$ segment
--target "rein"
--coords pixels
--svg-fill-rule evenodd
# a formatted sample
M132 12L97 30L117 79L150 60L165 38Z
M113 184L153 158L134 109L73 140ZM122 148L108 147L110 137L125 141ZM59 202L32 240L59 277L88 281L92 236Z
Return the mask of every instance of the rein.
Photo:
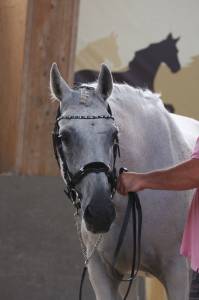
M52 135L55 158L56 158L59 167L61 170L61 162L62 166L63 174L66 185L65 193L71 201L76 210L75 216L79 217L79 210L81 207L81 193L77 190L76 185L86 176L91 173L105 173L111 188L111 197L112 199L116 190L117 176L115 164L117 156L118 154L120 157L119 143L118 136L116 136L113 146L113 166L112 170L109 166L102 162L91 162L87 164L74 174L71 173L64 155L62 144L62 139L59 133L59 121L63 119L86 119L84 120L93 119L110 119L114 120L109 105L108 108L108 115L90 116L66 115L60 115L60 109L58 109L56 121ZM124 299L126 300L130 290L133 280L135 279L139 269L140 263L141 234L142 218L142 211L139 198L136 192L131 192L128 196L128 202L123 223L121 229L118 239L117 245L113 257L112 268L114 268L122 245L131 214L132 216L133 244L133 256L130 277L127 279L123 279L120 281L128 281L129 283ZM102 235L98 238L91 253L87 258L86 250L81 236L81 232L77 224L77 229L79 236L83 254L85 259L85 266L82 273L79 294L79 300L82 300L82 292L83 284L87 269L87 265L89 260L101 241ZM125 168L120 169L120 173L127 171Z
M141 242L142 220L142 209L141 207L140 200L137 193L135 192L129 192L128 195L128 201L123 222L118 239L113 258L112 266L114 267L116 263L121 247L123 243L130 217L132 214L132 226L133 236L132 234L133 242L133 257L132 261L130 277L127 279L123 279L120 281L125 281L129 282L127 290L123 300L126 300L130 291L133 280L137 278L136 277L138 273L140 265L141 246ZM125 168L121 168L119 173L125 172L128 170Z

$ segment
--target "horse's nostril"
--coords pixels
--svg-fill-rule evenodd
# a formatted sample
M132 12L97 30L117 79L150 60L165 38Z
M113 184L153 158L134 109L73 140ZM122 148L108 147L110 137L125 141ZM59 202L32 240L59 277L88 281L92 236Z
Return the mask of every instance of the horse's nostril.
M89 204L86 208L84 214L84 218L87 224L94 226L96 228L109 228L114 219L116 214L115 213L115 208L111 205L107 205L106 209L100 209Z
M85 213L84 213L86 217L87 220L91 220L93 217L92 212L92 208L88 205L86 208Z

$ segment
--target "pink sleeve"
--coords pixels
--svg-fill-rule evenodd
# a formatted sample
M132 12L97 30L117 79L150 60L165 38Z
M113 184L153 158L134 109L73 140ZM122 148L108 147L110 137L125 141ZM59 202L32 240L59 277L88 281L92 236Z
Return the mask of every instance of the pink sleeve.
M192 153L191 158L194 158L199 159L199 136L196 143L196 144Z

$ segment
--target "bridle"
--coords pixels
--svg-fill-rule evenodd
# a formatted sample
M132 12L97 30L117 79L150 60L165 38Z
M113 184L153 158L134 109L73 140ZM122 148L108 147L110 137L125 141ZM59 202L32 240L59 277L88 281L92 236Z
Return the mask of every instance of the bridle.
M63 119L72 120L70 119L80 120L85 119L83 120L106 119L104 120L111 119L114 121L111 111L110 107L108 106L108 115L96 115L98 116L92 115L85 116L79 115L72 115L60 114L60 109L58 109L57 116L54 128L52 135L54 152L59 168L61 169L60 163L62 163L62 167L64 179L66 184L65 194L66 194L73 204L77 211L81 208L81 198L82 198L81 194L76 187L81 181L84 177L91 173L105 173L109 182L111 191L111 197L112 199L116 189L117 177L115 164L116 162L117 155L120 155L118 135L115 135L113 145L113 164L112 168L108 165L103 162L91 162L85 165L81 168L74 174L70 171L64 153L62 143L62 138L59 133L59 121Z
M103 119L107 120L111 118L114 122L110 106L108 106L106 115L73 115L61 114L60 107L58 110L53 133L52 134L54 152L59 168L61 169L60 163L62 163L63 176L66 184L66 188L64 191L73 204L76 210L76 214L78 217L81 206L81 201L82 197L80 192L78 191L77 186L85 176L91 173L104 173L107 177L110 186L111 194L110 196L112 199L116 190L117 178L117 173L115 165L117 156L120 156L119 142L118 135L115 136L113 146L113 164L112 168L103 162L91 162L82 167L74 174L70 171L64 154L62 142L62 138L59 133L59 121L64 119L69 120L73 119L78 120ZM127 298L133 281L136 277L139 269L140 263L141 234L142 218L142 212L139 198L136 192L129 193L129 197L124 219L113 256L112 267L114 268L120 251L131 214L132 214L133 236L133 257L130 277L127 279L118 280L129 282L126 294L125 295L124 300L128 299ZM85 257L86 263L82 274L79 295L79 299L82 300L82 289L85 275L87 269L88 257L82 253ZM93 254L101 239L101 236L97 241L91 255ZM80 242L84 250L85 247L82 240L80 231ZM125 169L121 170L125 172Z

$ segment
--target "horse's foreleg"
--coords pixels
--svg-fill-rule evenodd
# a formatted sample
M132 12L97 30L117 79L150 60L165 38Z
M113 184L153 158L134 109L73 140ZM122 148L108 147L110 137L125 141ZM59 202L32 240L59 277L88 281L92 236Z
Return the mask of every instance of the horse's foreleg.
M173 260L174 263L167 268L165 274L165 285L168 297L168 300L174 300L178 299L183 300L188 300L189 298L189 270L188 265L182 256L178 258Z
M95 254L89 262L88 266L89 276L91 283L95 293L96 297L97 300L120 300L122 299L119 293L118 289L120 281L111 276L111 272L105 262L102 261L100 257L96 252Z

